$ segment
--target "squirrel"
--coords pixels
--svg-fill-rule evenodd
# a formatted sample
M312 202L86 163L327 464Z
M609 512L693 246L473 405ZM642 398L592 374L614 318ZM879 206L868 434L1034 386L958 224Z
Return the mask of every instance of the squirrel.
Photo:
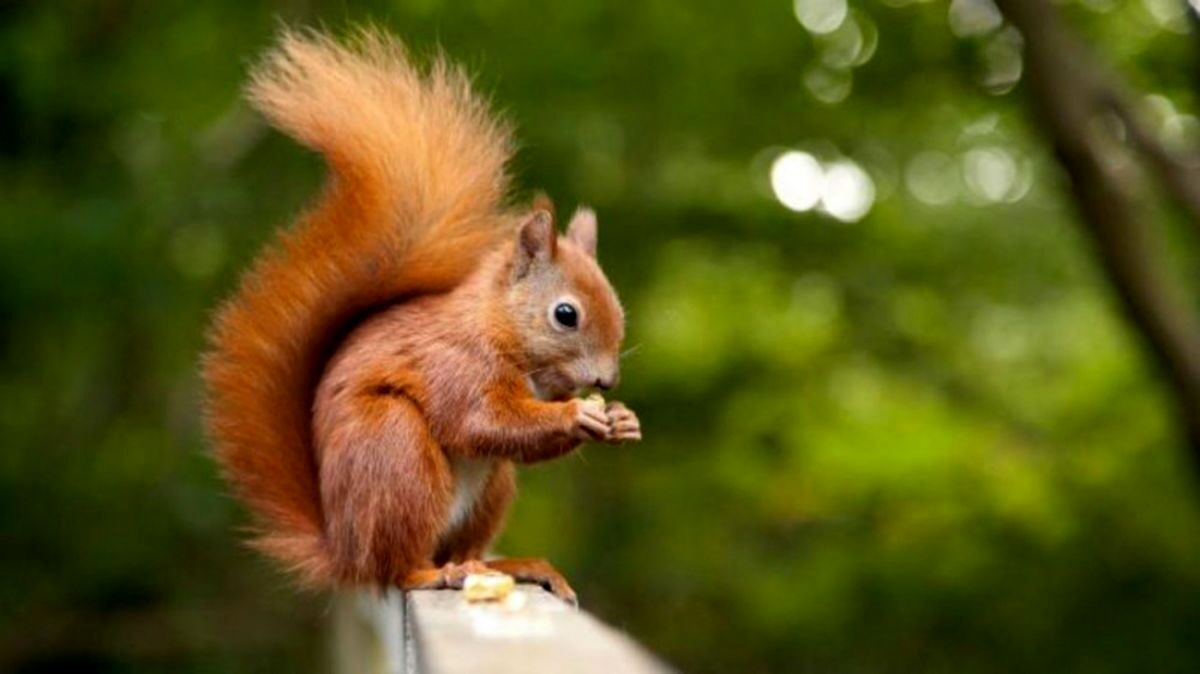
M557 458L587 441L626 443L641 440L640 420L627 406L580 393L617 385L624 318L619 299L596 261L597 223L593 211L580 207L560 236L548 198L538 196L524 209L506 205L512 131L473 90L465 73L439 55L425 69L414 65L402 43L377 29L365 29L345 44L320 33L284 31L277 45L251 71L246 97L273 125L323 156L330 174L316 203L259 256L214 317L203 365L207 427L223 474L255 518L255 546L295 573L302 585L399 587L405 589L460 587L467 573L499 571L546 588L572 603L576 596L561 574L541 559L481 559L502 525L514 491L514 466Z

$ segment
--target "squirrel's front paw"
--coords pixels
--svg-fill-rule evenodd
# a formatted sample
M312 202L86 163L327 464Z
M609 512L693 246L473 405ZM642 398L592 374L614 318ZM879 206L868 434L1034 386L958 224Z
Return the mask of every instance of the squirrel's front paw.
M608 416L609 424L608 442L615 444L640 441L642 438L639 420L635 413L622 403L614 401L608 404L606 411Z
M609 439L610 420L603 403L593 399L583 399L574 401L576 411L573 425L572 434L574 438L585 441Z

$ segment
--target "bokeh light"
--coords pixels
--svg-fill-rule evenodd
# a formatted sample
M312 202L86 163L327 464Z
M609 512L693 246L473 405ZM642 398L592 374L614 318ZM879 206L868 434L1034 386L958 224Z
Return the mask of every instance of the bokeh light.
M983 48L983 69L979 76L980 85L990 94L1000 95L1011 91L1020 80L1024 67L1022 52L1023 40L1019 32L1009 26L988 38Z
M963 156L963 172L966 185L975 196L990 202L999 202L1009 199L1018 185L1018 166L1011 154L1001 147L984 147L970 150Z
M826 169L821 195L821 205L823 210L836 219L846 222L853 222L859 220L869 212L874 202L875 196L874 184L868 174L854 162L847 160L839 160L829 165Z
M851 70L830 68L817 64L807 69L804 74L804 83L814 98L823 103L831 105L839 103L849 97L853 86L853 76Z
M819 208L821 212L843 222L854 222L862 218L871 210L876 196L875 185L869 174L854 161L844 158L840 158L823 165L817 158L806 152L790 150L780 154L771 165L770 178L772 189L778 201L790 210L804 212Z
M960 193L959 173L955 160L946 153L934 151L925 151L916 155L908 162L905 172L905 183L910 193L918 200L930 205L945 205L955 200Z
M846 0L794 0L794 10L796 18L809 32L819 35L831 33L841 26L848 14L848 6Z
M992 0L951 0L948 10L948 21L952 32L957 36L963 38L972 37L989 33L1002 25L1004 19Z
M802 212L813 209L818 203L821 197L824 178L824 172L819 162L812 155L798 151L789 151L780 155L773 163L770 170L770 182L776 198L786 207L794 211Z

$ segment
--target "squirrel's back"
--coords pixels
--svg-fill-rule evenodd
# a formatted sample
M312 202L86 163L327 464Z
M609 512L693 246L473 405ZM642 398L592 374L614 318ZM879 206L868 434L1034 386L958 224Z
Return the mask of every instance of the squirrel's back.
M318 202L257 259L233 296L219 309L210 332L210 349L204 361L208 428L225 475L256 517L258 546L298 572L307 583L325 583L333 573L323 539L323 522L311 438L311 404L322 364L350 323L367 311L402 297L452 288L474 269L481 257L511 233L511 220L503 211L511 144L508 128L491 115L462 72L438 57L425 71L413 66L402 45L378 31L364 30L346 47L316 33L284 33L278 46L252 71L247 97L274 125L324 156L332 172Z

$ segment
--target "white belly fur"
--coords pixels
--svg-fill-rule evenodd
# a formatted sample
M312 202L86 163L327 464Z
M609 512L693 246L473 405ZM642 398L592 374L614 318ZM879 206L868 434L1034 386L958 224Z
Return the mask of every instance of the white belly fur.
M450 515L444 532L448 534L457 530L465 523L475 507L485 487L494 467L494 461L489 459L452 458L450 462L454 480L454 490L450 510Z

